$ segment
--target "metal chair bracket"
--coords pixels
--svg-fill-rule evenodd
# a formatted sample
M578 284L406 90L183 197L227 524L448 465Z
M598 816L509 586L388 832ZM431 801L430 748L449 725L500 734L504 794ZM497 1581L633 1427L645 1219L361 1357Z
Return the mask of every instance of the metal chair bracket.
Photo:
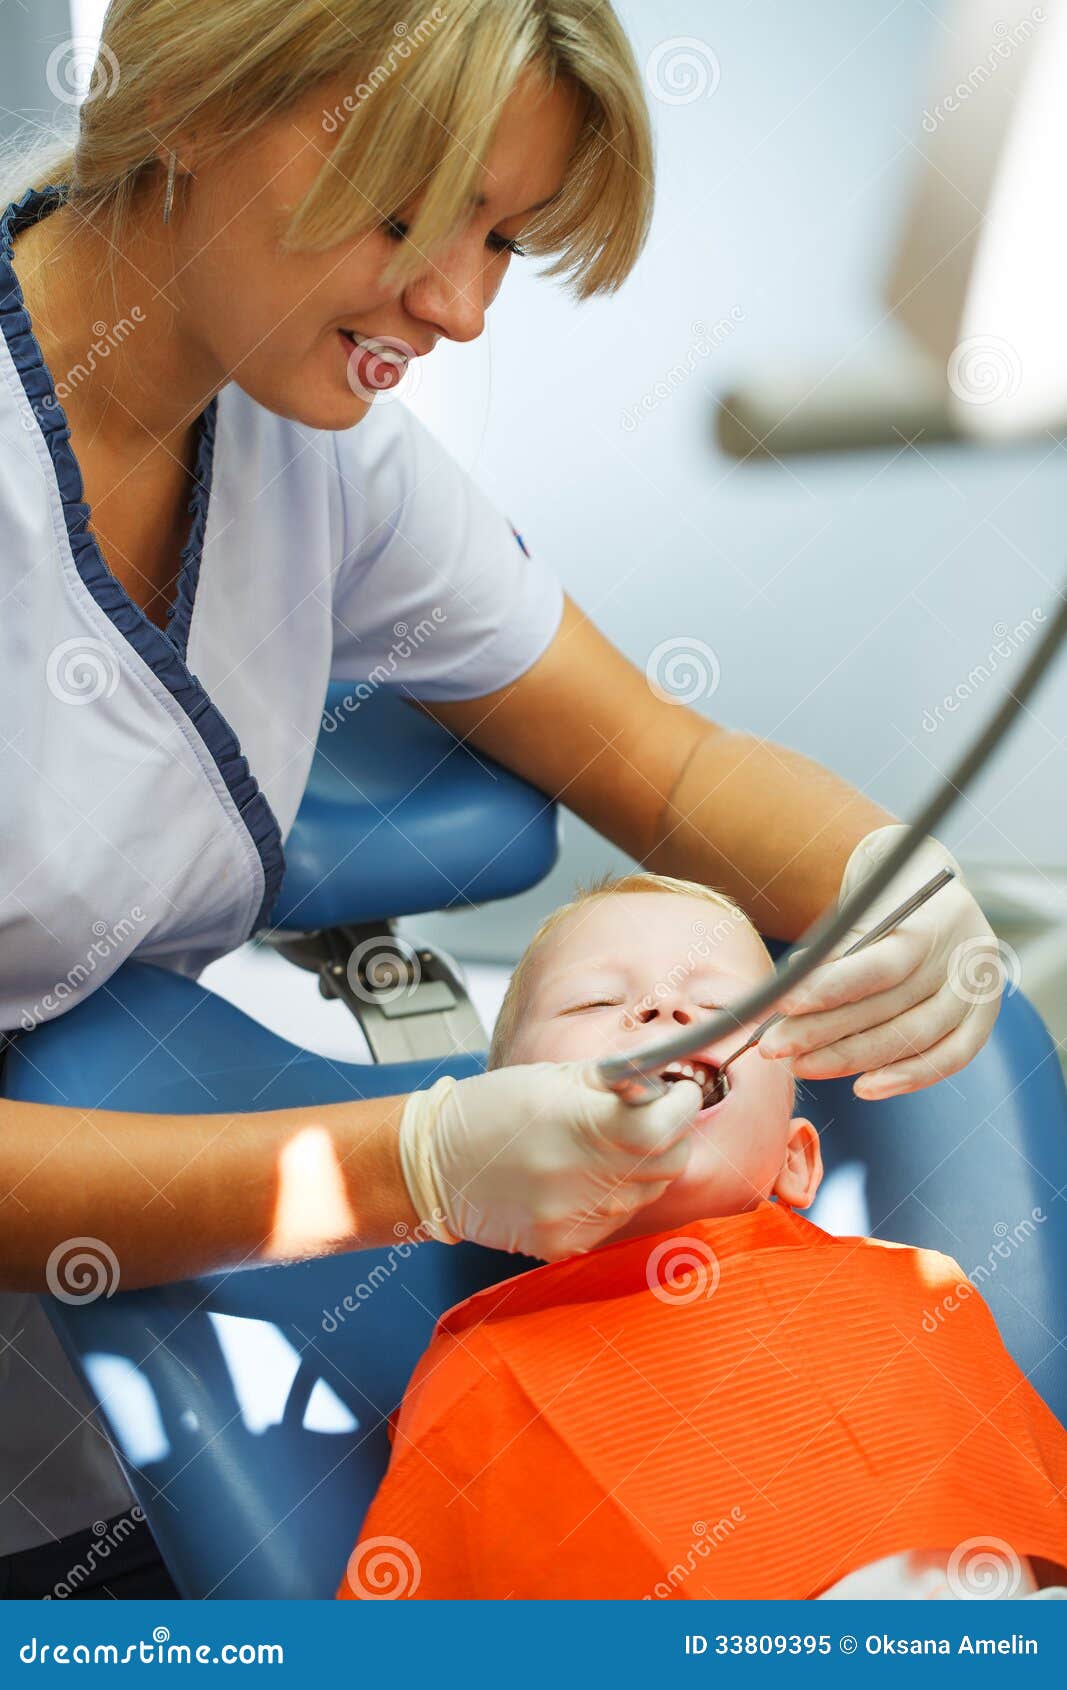
M297 933L276 931L263 936L288 961L318 974L321 996L341 1000L360 1025L375 1063L389 1063L484 1052L490 1042L453 961L428 945L416 947L396 933L393 919Z

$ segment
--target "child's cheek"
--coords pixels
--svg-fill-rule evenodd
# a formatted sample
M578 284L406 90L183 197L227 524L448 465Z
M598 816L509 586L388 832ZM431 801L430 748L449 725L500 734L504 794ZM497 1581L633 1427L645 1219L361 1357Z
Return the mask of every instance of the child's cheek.
M749 1083L762 1108L779 1113L787 1107L793 1093L794 1081L791 1069L787 1061L771 1062L763 1058L756 1052L756 1062L748 1069Z

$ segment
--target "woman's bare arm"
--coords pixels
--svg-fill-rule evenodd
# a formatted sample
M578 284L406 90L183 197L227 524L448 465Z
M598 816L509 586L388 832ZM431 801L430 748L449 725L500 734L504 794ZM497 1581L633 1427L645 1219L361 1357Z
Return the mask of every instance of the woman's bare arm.
M48 1290L46 1270L51 1252L68 1240L91 1238L104 1244L117 1260L123 1289L171 1281L210 1270L321 1255L395 1242L400 1224L415 1232L419 1224L400 1169L397 1138L404 1096L251 1114L149 1115L0 1101L0 1290Z
M732 895L766 935L793 940L835 900L848 858L861 838L895 818L845 781L801 753L713 723L692 708L656 696L643 674L567 599L561 627L541 658L510 686L480 698L421 706L448 728L561 801L651 870L708 883Z

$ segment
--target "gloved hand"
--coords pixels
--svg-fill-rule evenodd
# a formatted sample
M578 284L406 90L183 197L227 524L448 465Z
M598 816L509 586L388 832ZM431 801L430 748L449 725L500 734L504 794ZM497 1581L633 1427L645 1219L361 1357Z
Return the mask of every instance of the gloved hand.
M699 1085L687 1079L671 1084L665 1095L644 1106L629 1106L601 1084L595 1062L539 1062L498 1069L458 1081L448 1076L408 1097L401 1119L399 1141L402 1168L412 1202L429 1236L451 1244L463 1239L552 1261L590 1249L657 1197L684 1171L690 1152L689 1128L702 1103Z
M958 863L944 847L931 837L917 852L840 945L843 950L943 867L952 867L958 875L895 930L851 958L827 961L776 1006L788 1015L761 1039L759 1049L765 1056L790 1058L797 1077L814 1079L860 1073L852 1089L860 1098L879 1099L920 1089L962 1069L984 1044L995 1021L1007 972L996 936L960 877ZM905 829L900 823L877 829L858 844L846 865L839 902L847 898L884 858Z

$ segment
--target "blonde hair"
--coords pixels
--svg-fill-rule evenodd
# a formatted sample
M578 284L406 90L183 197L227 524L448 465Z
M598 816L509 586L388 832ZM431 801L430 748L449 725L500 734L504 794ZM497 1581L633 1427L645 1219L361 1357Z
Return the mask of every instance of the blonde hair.
M734 924L741 924L755 935L766 955L769 968L773 965L762 939L745 913L726 895L703 884L655 873L641 871L620 876L602 875L587 886L578 886L573 899L550 913L540 924L512 973L501 1009L494 1027L487 1063L489 1069L505 1065L526 1005L533 958L545 938L570 914L591 902L622 893L668 893L705 900L727 912Z
M89 86L73 133L54 133L38 144L9 143L0 165L0 205L54 181L70 184L70 202L121 250L139 189L150 175L161 181L160 149L181 152L182 136L195 131L206 156L217 156L269 120L351 72L351 92L321 114L324 133L337 136L304 201L296 207L281 239L288 250L323 250L377 226L421 194L409 233L389 264L393 279L406 282L422 268L425 254L460 226L479 187L499 110L526 69L577 84L584 117L562 192L533 222L522 243L535 256L553 257L546 273L562 277L579 299L617 288L629 273L646 238L652 207L652 141L641 80L627 38L608 0L377 0L131 0L111 0Z

